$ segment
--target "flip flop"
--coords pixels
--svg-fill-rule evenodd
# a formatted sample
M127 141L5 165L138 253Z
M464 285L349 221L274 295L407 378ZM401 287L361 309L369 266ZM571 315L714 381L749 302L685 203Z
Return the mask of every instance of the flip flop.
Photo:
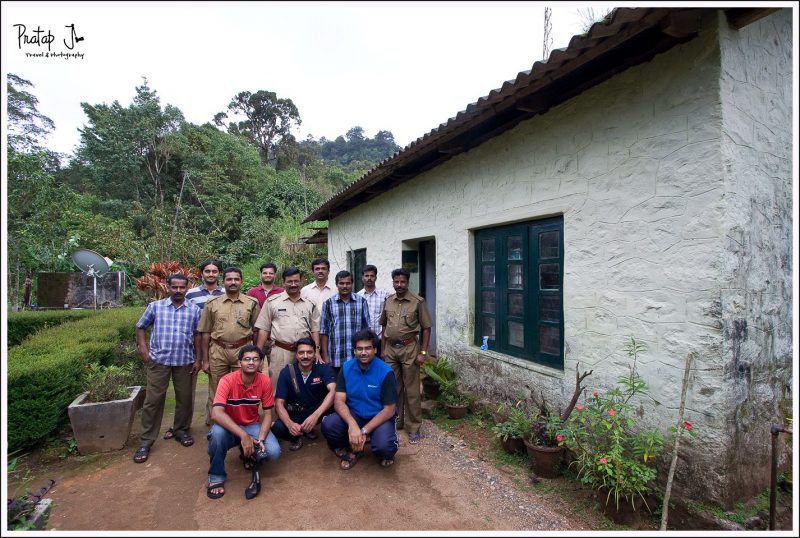
M318 438L318 434L313 430L309 430L311 431L305 433L304 436L310 440L314 440Z
M136 463L142 463L146 462L149 456L150 448L145 446L138 448L133 457L133 461Z
M348 470L355 466L359 458L358 454L352 453L348 453L345 457L341 459L340 464L340 468L343 470Z
M192 437L187 433L183 432L179 432L174 434L174 439L178 442L185 447L189 447L193 445L194 441Z
M341 459L343 459L347 458L348 454L348 450L345 448L338 448L334 450L335 457L336 456Z
M168 440L173 438L174 436L174 432L173 428L168 428L170 429L167 429L163 437L164 440Z
M214 483L207 485L207 494L208 498L213 499L218 499L224 496L225 492L224 487L224 483ZM221 492L214 493L211 491L216 489L222 489Z
M394 460L392 459L383 459L382 461L381 459L380 465L385 468L391 467L394 464Z

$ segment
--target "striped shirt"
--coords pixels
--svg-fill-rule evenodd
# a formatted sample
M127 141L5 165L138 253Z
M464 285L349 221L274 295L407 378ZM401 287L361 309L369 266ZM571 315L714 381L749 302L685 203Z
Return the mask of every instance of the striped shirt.
M238 369L221 377L213 402L213 406L223 406L227 414L239 425L247 425L257 423L259 419L259 406L265 410L274 408L274 400L272 384L268 377L261 372L257 372L250 386L245 386L242 377L242 370Z
M385 289L376 287L371 294L367 294L364 288L355 294L364 297L368 305L371 322L371 330L380 338L382 331L382 327L379 322L386 298L390 295Z
M186 295L186 301L196 305L202 310L208 300L213 297L217 296L224 295L225 291L223 287L219 286L210 292L202 285L189 289Z
M339 294L335 294L323 303L320 324L320 334L328 335L328 355L331 360L331 366L340 367L345 361L353 356L353 347L352 338L357 332L371 327L370 312L366 301L362 296L352 295L350 301L346 302L341 300Z
M196 332L201 313L201 309L185 300L177 309L170 298L166 298L149 304L136 326L139 330L153 326L149 344L149 353L151 361L166 366L185 366L195 363L194 333Z

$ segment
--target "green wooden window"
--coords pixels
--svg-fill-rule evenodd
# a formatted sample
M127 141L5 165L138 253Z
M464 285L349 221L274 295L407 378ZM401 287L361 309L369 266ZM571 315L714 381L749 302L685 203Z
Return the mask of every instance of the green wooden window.
M353 279L353 293L360 291L363 287L363 283L362 278L363 270L366 265L366 249L357 249L359 250L348 251L346 252L348 270L352 273Z
M556 368L563 368L564 329L563 324L563 217L559 217L479 230L475 233L476 287L476 311L475 344L480 345L484 336L489 336L489 349Z

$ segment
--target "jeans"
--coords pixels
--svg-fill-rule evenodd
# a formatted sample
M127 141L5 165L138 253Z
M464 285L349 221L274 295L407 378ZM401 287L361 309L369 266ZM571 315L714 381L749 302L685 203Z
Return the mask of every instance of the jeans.
M376 428L370 435L371 452L380 459L393 460L398 448L396 422L396 414ZM350 451L348 424L335 412L323 418L321 431L331 449L345 448ZM364 419L354 415L353 417L359 426L362 427L372 419Z
M240 444L240 439L235 435L217 424L213 424L207 435L210 464L208 475L209 484L225 482L227 475L225 471L225 460L228 450ZM258 461L275 461L280 455L280 445L272 433L268 432L265 442L265 453ZM260 428L260 422L252 424L241 426L253 439L258 439Z

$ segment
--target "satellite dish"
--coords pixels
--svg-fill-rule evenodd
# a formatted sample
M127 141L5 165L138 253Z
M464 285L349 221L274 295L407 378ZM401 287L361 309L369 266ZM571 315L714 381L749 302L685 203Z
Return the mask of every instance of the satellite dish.
M102 278L109 270L110 265L106 258L91 250L85 249L80 249L72 254L72 259L75 265L83 271L84 273L93 278L93 285L94 307L97 310L97 300L96 281L98 277Z
M72 254L72 259L76 266L88 275L94 277L102 277L109 271L109 264L106 258L91 250L85 249L80 249Z

